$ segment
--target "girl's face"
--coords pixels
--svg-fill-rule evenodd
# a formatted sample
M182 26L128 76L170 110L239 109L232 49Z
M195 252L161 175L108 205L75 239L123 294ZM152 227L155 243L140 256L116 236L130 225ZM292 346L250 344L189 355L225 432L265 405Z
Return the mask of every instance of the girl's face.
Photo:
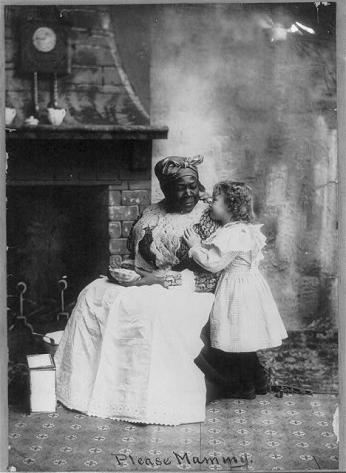
M213 195L213 200L211 208L212 208L212 216L215 220L223 222L225 222L229 221L231 217L231 213L228 209L225 204L224 199L222 194L216 194L218 195Z

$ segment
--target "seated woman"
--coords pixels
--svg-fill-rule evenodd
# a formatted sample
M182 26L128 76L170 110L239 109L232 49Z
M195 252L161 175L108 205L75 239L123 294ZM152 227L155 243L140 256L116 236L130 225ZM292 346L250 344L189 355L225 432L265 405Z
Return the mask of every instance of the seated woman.
M187 248L182 245L182 236L186 228L197 223L203 239L215 231L215 224L208 217L208 203L200 199L200 194L204 189L199 181L197 167L202 158L169 157L156 164L155 171L165 197L162 201L147 208L134 226L131 237L131 243L134 259L134 269L142 275L139 280L131 283L113 284L108 278L100 278L88 285L81 293L67 325L55 357L57 382L57 399L67 407L90 415L133 422L175 425L182 423L202 422L205 417L206 392L204 376L194 362L203 345L200 337L202 328L207 322L213 301L216 277L197 267L198 273L186 268L192 262L187 259Z

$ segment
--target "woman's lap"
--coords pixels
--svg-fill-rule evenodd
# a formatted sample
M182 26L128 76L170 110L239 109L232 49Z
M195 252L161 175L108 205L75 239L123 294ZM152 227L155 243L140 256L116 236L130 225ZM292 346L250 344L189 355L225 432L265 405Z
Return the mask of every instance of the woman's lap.
M158 285L152 286L125 288L109 283L105 280L96 280L82 291L56 356L57 366L57 384L58 398L68 407L102 417L112 417L144 422L175 423L199 421L204 413L205 392L203 375L192 362L202 347L200 332L208 317L213 299L211 294L197 294L179 289L167 290ZM185 405L186 413L181 411Z

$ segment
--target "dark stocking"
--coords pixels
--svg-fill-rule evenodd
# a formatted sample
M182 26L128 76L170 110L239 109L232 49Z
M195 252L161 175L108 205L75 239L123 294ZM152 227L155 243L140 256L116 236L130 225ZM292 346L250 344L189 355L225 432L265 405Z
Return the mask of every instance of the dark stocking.
M259 394L266 394L269 390L269 382L268 377L264 368L261 364L258 358L257 354L256 353L255 370L255 383L256 393Z

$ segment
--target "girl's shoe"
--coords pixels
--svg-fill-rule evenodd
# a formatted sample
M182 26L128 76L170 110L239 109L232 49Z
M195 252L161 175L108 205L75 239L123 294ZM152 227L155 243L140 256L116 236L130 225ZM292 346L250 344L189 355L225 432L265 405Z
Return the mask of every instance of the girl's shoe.
M257 391L254 385L249 383L244 383L241 390L241 399L247 399L251 400L256 398Z
M264 375L265 376L260 376L255 378L255 382L254 383L256 394L260 395L264 395L268 393L270 389L269 386L268 378Z
M268 386L267 388L267 384L266 386L257 387L256 385L255 391L257 395L266 395L269 391Z

